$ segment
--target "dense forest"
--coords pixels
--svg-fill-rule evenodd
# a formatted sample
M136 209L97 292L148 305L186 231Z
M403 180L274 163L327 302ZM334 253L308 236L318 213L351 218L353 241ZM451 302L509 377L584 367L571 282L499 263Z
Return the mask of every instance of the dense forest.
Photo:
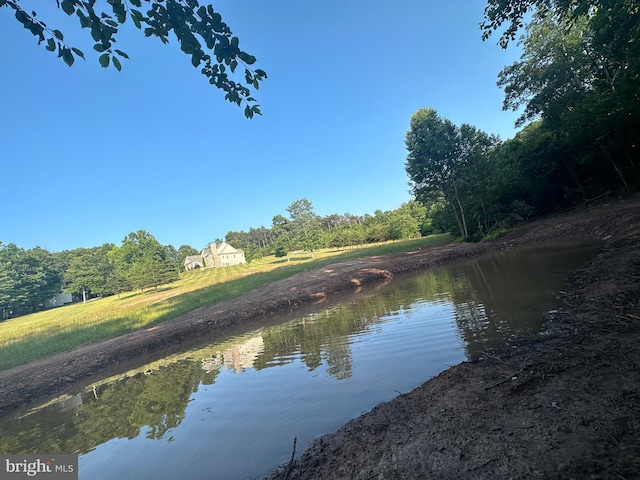
M455 125L430 108L423 108L413 114L405 140L408 152L406 167L416 199L429 208L438 224L468 240L480 239L514 223L609 196L629 195L638 192L640 185L640 107L640 4L637 0L561 1L522 0L509 2L490 1L485 13L487 17L486 35L503 23L513 22L500 41L505 47L520 27L527 6L537 6L520 39L523 51L521 59L499 72L498 83L505 91L503 108L521 113L518 124L524 128L512 139L503 141L467 124Z
M517 124L524 128L513 138L504 141L469 124L455 125L432 108L421 108L412 115L405 139L407 154L405 167L415 199L392 211L356 216L347 213L318 216L307 199L296 200L287 209L288 216L275 215L271 226L227 233L225 241L244 250L249 261L268 255L283 257L296 250L312 252L322 247L341 248L420 236L440 232L451 232L468 242L491 238L521 222L607 197L637 194L640 187L640 121L640 2L636 0L514 0L510 2L488 0L483 27L485 38L505 23L508 27L498 42L505 47L522 28L524 15L534 7L520 41L523 52L520 60L505 68L498 74L498 85L505 89L504 109L522 113ZM37 311L55 294L65 290L77 299L116 294L126 290L151 288L177 280L185 257L199 252L191 246L163 246L147 231L130 232L119 247L112 244L53 253L38 247L26 250L12 244L0 244L0 320Z

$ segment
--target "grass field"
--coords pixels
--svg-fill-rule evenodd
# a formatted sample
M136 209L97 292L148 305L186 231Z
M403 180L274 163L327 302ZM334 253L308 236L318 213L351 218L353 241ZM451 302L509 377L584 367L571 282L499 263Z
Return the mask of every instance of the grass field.
M309 254L291 255L290 261L268 257L246 264L223 268L198 270L183 273L178 281L154 290L123 293L120 297L113 296L70 305L0 322L0 371L86 344L115 337L129 332L173 319L197 308L210 305L235 297L264 285L292 275L348 259L406 251L450 240L449 235L435 235L413 240L393 242L377 246L338 251L330 249L315 252L315 260Z

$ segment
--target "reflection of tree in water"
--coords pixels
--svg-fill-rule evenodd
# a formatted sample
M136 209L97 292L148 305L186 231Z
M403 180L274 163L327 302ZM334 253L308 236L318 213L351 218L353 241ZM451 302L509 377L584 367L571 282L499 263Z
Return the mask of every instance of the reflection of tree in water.
M0 432L0 452L28 453L37 444L37 453L85 453L113 438L136 438L144 426L150 427L146 435L149 439L161 439L169 430L178 426L184 418L186 406L192 393L196 391L200 383L212 383L218 371L208 372L202 369L200 362L182 361L163 368L149 375L141 374L98 387L95 393L89 391L76 398L76 405L72 408L59 407L59 411L54 413L50 407L33 413L18 421L8 422Z
M349 342L349 336L368 330L372 325L382 322L381 318L390 312L389 306L384 304L388 300L377 295L360 298L349 304L337 307L318 314L306 317L296 322L266 329L262 333L265 348L256 358L254 366L257 370L293 362L298 354L311 372L326 362L328 373L337 379L346 379L352 375L352 354Z
M202 381L205 373L216 376L217 372L204 372L200 363L189 361L180 361L149 375L140 375L105 386L97 392L98 400L90 402L78 410L78 418L81 425L93 426L93 428L82 428L83 436L89 443L100 444L103 437L113 438L118 437L135 438L142 427L148 426L147 438L161 439L167 431L178 426L184 418L185 410L191 394L195 392Z
M349 336L373 329L387 317L400 314L418 302L453 302L455 319L469 357L474 359L482 352L504 343L505 337L522 336L535 333L541 328L545 315L554 305L553 292L561 290L567 273L594 255L594 248L570 256L560 251L554 255L523 251L477 259L414 277L396 280L383 289L381 294L360 297L351 303L281 326L266 328L262 331L263 348L253 358L253 367L257 370L293 362L299 355L310 370L315 370L325 362L330 375L337 379L350 378L353 366ZM182 422L189 399L200 383L212 384L219 372L219 362L208 368L203 363L184 360L164 367L149 375L139 375L99 387L96 399L91 391L72 399L65 405L49 407L18 419L0 420L0 451L4 453L84 453L113 438L135 438L144 426L148 426L147 438L160 439Z
M595 255L594 248L571 249L542 249L529 249L502 253L471 260L439 272L446 277L441 283L450 286L450 297L454 307L456 321L469 358L478 358L484 351L498 348L516 339L532 336L540 332L550 311L557 305L555 293L561 290L565 284L568 273Z

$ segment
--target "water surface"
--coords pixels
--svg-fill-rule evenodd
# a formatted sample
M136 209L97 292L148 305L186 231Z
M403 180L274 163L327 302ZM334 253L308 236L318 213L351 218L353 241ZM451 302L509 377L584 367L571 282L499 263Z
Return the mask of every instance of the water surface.
M478 357L495 348L540 333L557 303L556 294L563 289L568 273L595 255L596 247L592 246L517 250L484 257L424 273L398 278L370 293L354 297L346 303L278 325L261 328L221 343L210 344L181 356L157 362L123 378L94 386L81 394L32 411L0 419L0 451L6 453L80 453L80 479L136 478L141 479L231 479L260 478L290 458L294 436L300 453L314 437L336 430L340 425L403 392L407 392L453 364Z

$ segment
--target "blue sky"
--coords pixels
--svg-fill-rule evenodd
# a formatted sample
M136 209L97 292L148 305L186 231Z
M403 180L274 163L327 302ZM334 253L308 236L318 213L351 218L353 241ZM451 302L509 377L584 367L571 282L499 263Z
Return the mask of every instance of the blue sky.
M249 120L195 69L172 37L170 46L142 35L129 21L122 29L117 47L130 54L121 71L100 68L87 30L80 30L74 17L69 19L50 2L23 0L22 5L64 32L66 41L83 49L87 57L70 68L46 50L14 18L10 9L0 8L0 241L28 248L38 245L53 251L120 242L130 231L147 230L163 244L201 246L229 232L270 225L274 214L287 215L286 207L296 200L307 197L319 215L347 212L358 215L394 209L411 199L405 167L404 137L412 113L422 107L432 107L455 124L468 123L504 139L514 137L516 113L501 111L503 93L496 85L497 73L520 56L515 44L505 51L496 45L497 38L482 43L479 27L485 2L480 0L370 2L362 0L293 1L229 0L212 2L239 39L241 47L258 58L257 66L270 75L256 93L263 115Z

